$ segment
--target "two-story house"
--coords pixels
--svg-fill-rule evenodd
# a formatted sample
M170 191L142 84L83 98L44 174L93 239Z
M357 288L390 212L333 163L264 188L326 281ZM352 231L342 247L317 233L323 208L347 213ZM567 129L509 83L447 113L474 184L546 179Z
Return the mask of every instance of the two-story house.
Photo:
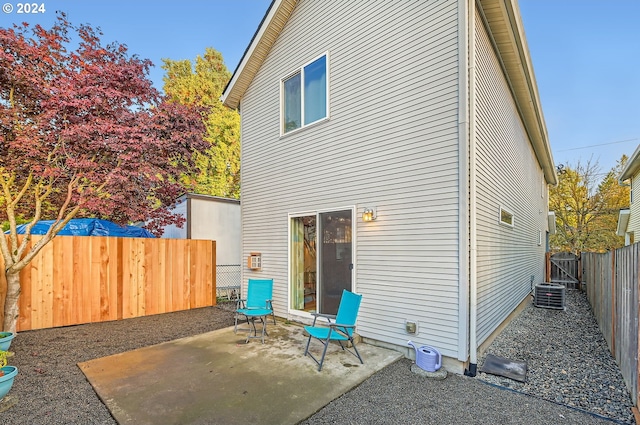
M445 356L443 364L450 372L475 371L478 351L520 305L528 301L534 284L544 281L544 255L548 221L548 185L557 183L549 142L520 14L516 0L384 0L362 1L324 0L274 0L246 51L222 97L224 104L241 111L242 157L242 255L260 253L261 269L244 268L243 279L273 277L275 315L303 322L311 320L311 312L335 313L342 288L364 295L356 331L368 342L410 353L406 341L433 346Z

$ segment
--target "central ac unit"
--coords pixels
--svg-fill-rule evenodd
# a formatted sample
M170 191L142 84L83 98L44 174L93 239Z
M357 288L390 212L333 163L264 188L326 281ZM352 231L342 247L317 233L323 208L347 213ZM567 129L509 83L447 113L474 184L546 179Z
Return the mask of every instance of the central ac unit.
M549 283L541 283L535 285L534 298L534 305L541 308L558 309L565 310L565 286L559 284Z

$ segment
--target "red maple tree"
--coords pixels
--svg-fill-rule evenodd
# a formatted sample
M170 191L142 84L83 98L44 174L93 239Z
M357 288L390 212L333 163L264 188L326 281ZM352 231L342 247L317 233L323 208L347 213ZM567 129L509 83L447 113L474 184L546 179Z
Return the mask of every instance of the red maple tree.
M0 221L9 222L8 237L0 237L0 250L3 256L7 283L3 327L5 331L15 331L20 290L19 273L71 218L80 216L105 218L120 223L144 221L156 235L165 224L181 221L168 209L184 190L178 177L193 165L193 152L204 149L202 118L198 110L166 101L147 78L152 62L128 54L127 46L116 43L104 46L100 39L101 33L88 25L73 26L61 12L51 30L25 24L0 29L0 190ZM57 222L39 242L28 248L31 227L27 225L24 238L17 237L17 223L22 220L34 225L40 219L53 219Z

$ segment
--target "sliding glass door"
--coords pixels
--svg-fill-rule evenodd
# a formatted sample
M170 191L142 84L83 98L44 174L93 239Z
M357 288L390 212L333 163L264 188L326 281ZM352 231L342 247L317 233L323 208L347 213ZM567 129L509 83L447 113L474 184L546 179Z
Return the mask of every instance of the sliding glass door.
M352 272L353 268L352 249L352 210L341 210L294 217L290 220L290 277L291 309L296 310L329 314L336 314L343 289L352 290Z

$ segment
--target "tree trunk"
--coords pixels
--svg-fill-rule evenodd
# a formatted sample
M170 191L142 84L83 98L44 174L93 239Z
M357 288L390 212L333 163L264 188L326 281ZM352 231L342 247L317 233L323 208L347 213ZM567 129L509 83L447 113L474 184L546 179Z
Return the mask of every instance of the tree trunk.
M21 289L19 272L11 273L7 271L5 275L7 283L7 292L5 301L4 316L3 331L8 332L16 332L17 321L19 314L19 307L18 302Z

